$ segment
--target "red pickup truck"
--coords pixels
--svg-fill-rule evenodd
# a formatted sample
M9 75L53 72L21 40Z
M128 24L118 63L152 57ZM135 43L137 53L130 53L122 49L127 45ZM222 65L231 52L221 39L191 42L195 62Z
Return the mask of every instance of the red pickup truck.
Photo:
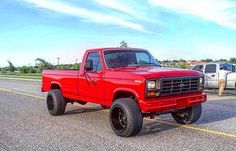
M109 118L111 127L116 135L126 137L133 136L139 133L142 127L144 117L153 117L158 114L170 113L176 122L183 124L190 124L197 121L200 117L202 112L201 104L207 100L206 94L203 94L204 82L204 75L198 71L163 68L162 68L154 58L147 50L132 48L102 48L98 49L87 50L83 59L80 70L44 70L42 80L42 92L49 92L46 100L49 113L54 116L63 114L65 112L66 104L77 102L84 105L88 102L96 103L105 108L110 108Z

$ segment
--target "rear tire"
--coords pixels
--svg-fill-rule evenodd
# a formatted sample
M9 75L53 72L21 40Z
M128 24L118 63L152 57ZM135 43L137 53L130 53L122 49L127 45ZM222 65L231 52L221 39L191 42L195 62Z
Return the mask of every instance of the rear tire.
M201 104L194 106L186 108L187 109L183 109L176 112L172 112L171 114L174 119L177 123L184 124L191 124L197 121L201 116L202 112L202 108Z
M110 124L115 134L122 137L127 137L134 136L138 134L142 128L143 123L143 119L142 114L138 105L133 99L129 98L122 98L117 100L116 100L111 107L110 112Z
M62 95L61 91L58 89L54 89L56 90L52 90L48 93L47 98L47 104L48 112L51 114L49 115L55 116L64 114L66 106L66 103L64 97Z

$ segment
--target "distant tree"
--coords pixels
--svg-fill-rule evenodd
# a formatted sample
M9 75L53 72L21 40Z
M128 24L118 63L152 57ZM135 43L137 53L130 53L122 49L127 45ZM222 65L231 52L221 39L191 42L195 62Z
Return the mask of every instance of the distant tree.
M22 66L17 69L21 72L20 73L24 74L31 73L36 73L37 72L36 68L35 68L31 66L27 67L28 66Z
M23 66L19 68L20 73L26 74L27 72L28 74L28 70L29 70L27 66Z
M43 71L41 70L48 69L54 69L55 67L50 63L41 58L38 58L34 61L38 62L38 65L37 72L40 73Z
M2 67L1 73L6 73L7 72L7 68L5 66L3 69Z
M166 63L170 61L171 60L164 60L161 62Z
M38 64L42 66L43 64L43 66L48 68L49 69L54 68L54 66L50 63L41 58L36 58L38 59L34 60L40 63Z
M32 67L28 67L28 73L36 73L37 71L34 67L30 66Z
M80 69L80 65L82 64L79 63L77 63L73 65L72 68L73 69Z
M202 59L201 61L209 63L209 62L213 62L213 60L211 59Z
M126 47L124 48L128 47L128 45L126 41L122 41L121 43L120 41L120 47Z
M186 62L186 60L180 59L179 62Z
M230 58L229 62L235 64L236 64L236 58Z
M16 68L14 66L12 62L8 60L7 63L8 61L9 66L9 70L10 72L14 72Z
M228 60L226 59L219 59L220 62L228 62Z
M66 69L66 66L64 65L57 65L57 67L56 68L60 70Z
M175 63L180 61L177 60L173 60L174 63L175 61Z
M184 64L180 65L179 67L183 69L187 69L188 67L188 65Z

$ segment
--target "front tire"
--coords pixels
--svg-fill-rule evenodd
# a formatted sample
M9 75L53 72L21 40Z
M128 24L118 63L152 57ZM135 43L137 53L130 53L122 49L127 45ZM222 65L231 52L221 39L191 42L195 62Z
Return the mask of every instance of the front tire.
M123 98L115 101L111 107L110 112L110 124L115 134L122 137L127 137L134 136L138 134L142 128L143 123L143 119L141 111L138 105L133 99L127 98Z
M202 112L202 108L201 104L194 106L186 108L187 109L183 109L176 112L172 112L171 114L174 119L177 123L184 124L191 124L197 121L201 116Z
M66 103L64 98L60 90L58 89L54 89L56 90L52 90L48 93L47 98L47 104L48 112L51 114L49 115L55 116L64 114L66 106Z

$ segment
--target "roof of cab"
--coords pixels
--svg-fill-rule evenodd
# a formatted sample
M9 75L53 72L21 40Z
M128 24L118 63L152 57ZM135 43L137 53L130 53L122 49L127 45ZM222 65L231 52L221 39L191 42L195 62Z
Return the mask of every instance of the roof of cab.
M123 51L127 50L131 50L142 51L147 49L136 48L124 47L107 47L105 48L95 48L87 50L88 51L99 51L114 50L125 50Z

